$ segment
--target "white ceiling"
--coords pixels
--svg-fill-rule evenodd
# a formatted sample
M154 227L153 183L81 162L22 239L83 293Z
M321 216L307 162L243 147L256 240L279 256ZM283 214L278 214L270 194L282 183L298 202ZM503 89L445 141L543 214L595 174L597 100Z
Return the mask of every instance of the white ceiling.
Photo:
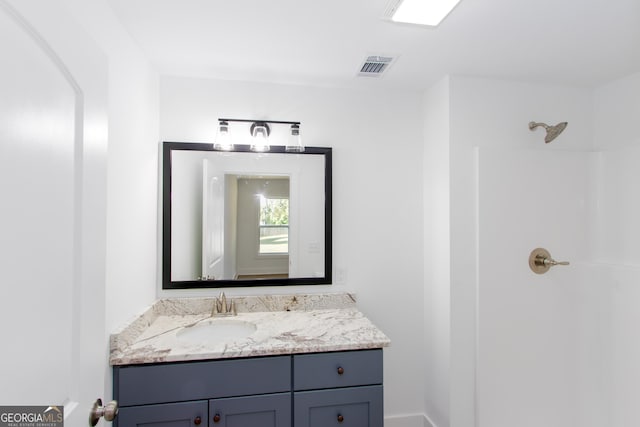
M207 77L224 79L351 87L382 87L416 89L426 88L446 74L457 74L584 86L595 86L640 71L640 0L462 0L455 10L436 28L397 24L382 20L387 0L108 0L123 24L161 74ZM398 55L398 59L382 78L355 77L366 54Z

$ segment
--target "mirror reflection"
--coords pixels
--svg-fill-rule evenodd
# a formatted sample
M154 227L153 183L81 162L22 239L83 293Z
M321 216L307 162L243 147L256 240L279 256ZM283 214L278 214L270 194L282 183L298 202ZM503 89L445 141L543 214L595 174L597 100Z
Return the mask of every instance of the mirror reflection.
M275 285L330 283L331 255L330 176L331 148L307 147L304 154L285 153L280 147L273 147L270 153L252 153L244 145L231 152L213 151L209 144L164 143L164 183L163 288Z

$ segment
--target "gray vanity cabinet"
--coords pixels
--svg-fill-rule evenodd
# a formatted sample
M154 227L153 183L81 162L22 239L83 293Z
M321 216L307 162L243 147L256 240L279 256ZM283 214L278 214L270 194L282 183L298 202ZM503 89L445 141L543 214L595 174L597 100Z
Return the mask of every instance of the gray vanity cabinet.
M333 426L366 427L383 427L382 349L368 350L202 361L163 363L144 365L114 366L114 399L119 401L120 411L114 422L114 427L292 427L324 427Z

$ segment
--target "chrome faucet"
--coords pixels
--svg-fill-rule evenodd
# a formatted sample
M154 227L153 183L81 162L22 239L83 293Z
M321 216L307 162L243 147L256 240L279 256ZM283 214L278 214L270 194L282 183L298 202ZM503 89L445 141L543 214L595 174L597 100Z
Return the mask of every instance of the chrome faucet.
M227 300L223 291L218 298L214 298L214 300L211 315L212 317L223 316L235 316L237 315L235 303L232 299L228 305Z

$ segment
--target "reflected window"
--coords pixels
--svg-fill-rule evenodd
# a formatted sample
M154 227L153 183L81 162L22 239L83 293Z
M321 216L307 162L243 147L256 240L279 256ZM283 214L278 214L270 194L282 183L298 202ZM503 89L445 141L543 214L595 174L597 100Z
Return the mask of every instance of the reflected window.
M259 235L259 254L288 254L289 226L289 198L271 198L260 196Z

